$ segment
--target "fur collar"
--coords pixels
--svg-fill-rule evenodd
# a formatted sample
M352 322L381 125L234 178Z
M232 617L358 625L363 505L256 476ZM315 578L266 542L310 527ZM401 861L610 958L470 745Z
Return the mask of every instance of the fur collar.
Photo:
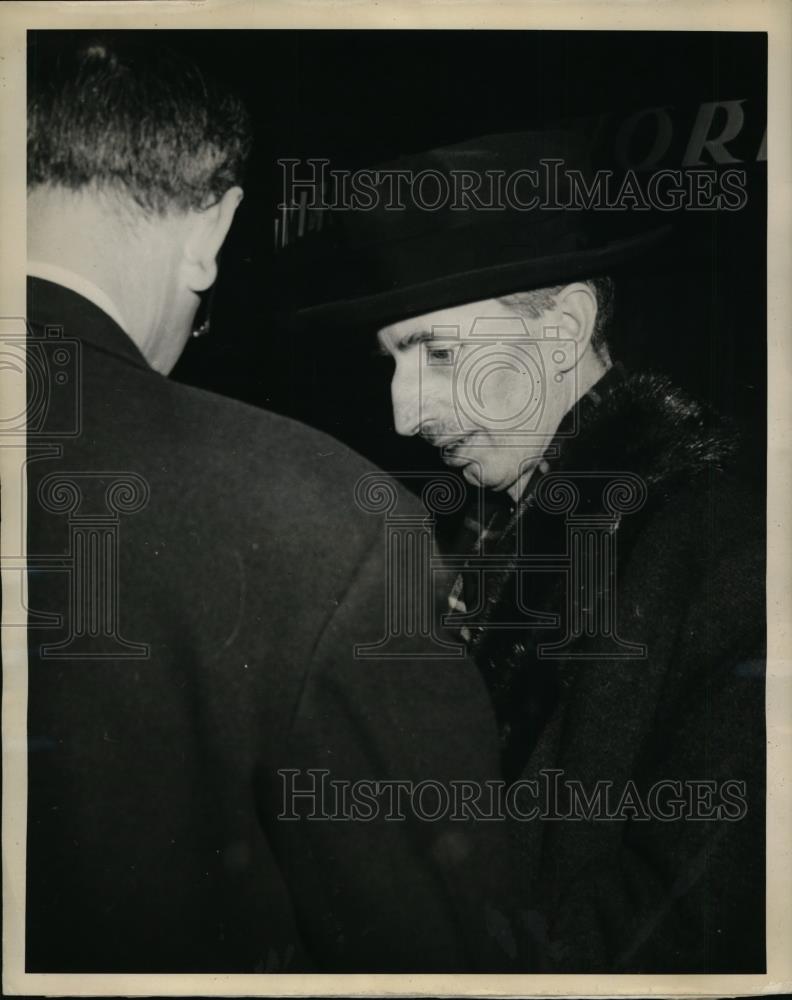
M666 377L654 374L628 375L621 366L614 366L566 417L555 440L556 456L546 462L546 472L574 475L580 473L618 474L623 471L641 477L648 491L641 510L620 521L620 534L628 533L676 491L690 487L700 477L723 472L738 453L738 440L735 430L709 408L698 403L673 386ZM532 498L539 471L529 483L523 499L502 522L497 549L501 554L517 554L517 537L522 517L541 518ZM584 480L580 490L591 514L600 506L601 479L595 478L588 490ZM512 568L490 582L488 605L489 612L497 605L503 585L515 575ZM548 531L559 530L561 519L556 516L544 521Z
M554 471L584 472L625 470L641 476L651 493L701 474L723 470L738 448L734 431L711 410L688 397L663 376L655 374L626 374L620 366L615 366L577 405L560 428L566 430L574 419L578 432L560 446L560 457L549 464Z
M566 418L556 439L560 452L546 463L552 473L616 473L624 470L642 478L647 488L647 500L639 511L620 520L619 560L629 552L629 538L672 494L692 486L697 478L725 470L738 449L736 436L729 426L709 409L688 398L665 377L652 374L628 375L618 366L608 372ZM499 574L488 574L480 620L483 627L472 630L471 648L492 696L499 722L507 772L511 766L506 758L513 753L517 762L522 761L562 689L572 683L575 662L544 661L534 656L535 643L548 638L531 629L487 627L514 618L516 566L510 561L509 567ZM530 518L528 536L542 539L543 544L565 546L564 516L545 516L532 504L533 480L514 513L504 516L503 528L495 549L510 558L516 554L521 519ZM551 578L538 574L527 602L538 610L557 611L562 598ZM592 504L597 505L601 489L593 489ZM573 437L563 434L572 427L576 430Z

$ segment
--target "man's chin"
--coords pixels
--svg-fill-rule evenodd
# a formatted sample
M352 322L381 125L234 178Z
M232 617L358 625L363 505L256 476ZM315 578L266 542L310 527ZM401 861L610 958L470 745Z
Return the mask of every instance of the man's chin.
M488 489L497 492L502 492L508 490L512 482L508 478L495 479L491 476L487 476L484 469L477 462L470 462L460 470L464 479L470 484L476 487Z
M491 469L488 475L486 468L477 460L453 451L443 455L443 462L449 467L457 469L468 483L476 487L490 489L496 491L502 491L508 488L512 480L503 477L499 478L494 477Z
M488 481L484 471L478 462L473 461L464 466L461 470L463 477L466 481L472 485L483 488L497 488Z
M462 477L469 483L476 486L482 486L483 484L479 473L476 467L472 462L462 468Z

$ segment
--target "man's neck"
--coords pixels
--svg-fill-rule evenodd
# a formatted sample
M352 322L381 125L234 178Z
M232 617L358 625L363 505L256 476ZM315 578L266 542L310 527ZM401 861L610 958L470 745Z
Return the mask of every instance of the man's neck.
M129 330L128 326L122 315L121 311L110 295L89 278L84 275L55 263L29 258L27 264L27 272L29 276L52 282L75 292L90 301L108 315L122 330L128 334Z
M167 234L111 193L84 189L72 191L55 186L39 185L28 192L28 257L37 276L62 284L93 302L114 319L135 344L151 366L156 368L153 347L166 301L168 247Z
M604 360L598 356L594 356L589 364L580 364L576 370L576 390L572 403L565 410L553 429L547 436L546 442L542 448L542 453L537 455L534 461L529 460L524 463L523 471L513 485L506 490L515 504L522 496L536 470L546 459L547 450L555 439L562 421L580 402L608 372L613 367L610 359Z

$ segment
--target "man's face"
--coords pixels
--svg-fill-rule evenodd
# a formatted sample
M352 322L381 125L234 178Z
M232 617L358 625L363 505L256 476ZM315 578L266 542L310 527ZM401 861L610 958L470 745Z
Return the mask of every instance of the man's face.
M538 462L568 405L568 391L559 372L573 364L574 343L561 339L550 312L535 320L525 319L496 299L462 305L401 321L378 331L381 348L394 359L395 367L391 387L395 429L403 436L420 435L440 450L445 464L459 468L469 483L519 495L521 478Z

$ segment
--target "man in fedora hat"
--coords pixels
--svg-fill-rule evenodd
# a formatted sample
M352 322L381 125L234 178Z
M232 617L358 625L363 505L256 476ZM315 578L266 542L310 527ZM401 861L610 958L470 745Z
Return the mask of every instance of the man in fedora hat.
M400 160L372 173L378 197L368 210L339 212L320 239L303 240L308 262L323 261L321 243L331 241L333 265L301 277L302 321L366 327L394 363L391 391L396 432L424 439L477 490L467 543L452 552L449 609L484 678L497 714L511 821L522 852L523 930L551 972L758 972L764 970L764 529L761 504L738 472L740 443L724 422L661 376L626 371L611 355L609 332L618 270L663 236L608 234L590 203L595 184L576 136L529 133L489 136ZM427 176L450 195L429 208ZM402 209L391 202L392 177L413 178L402 184ZM500 202L490 194L498 176L502 195Z

